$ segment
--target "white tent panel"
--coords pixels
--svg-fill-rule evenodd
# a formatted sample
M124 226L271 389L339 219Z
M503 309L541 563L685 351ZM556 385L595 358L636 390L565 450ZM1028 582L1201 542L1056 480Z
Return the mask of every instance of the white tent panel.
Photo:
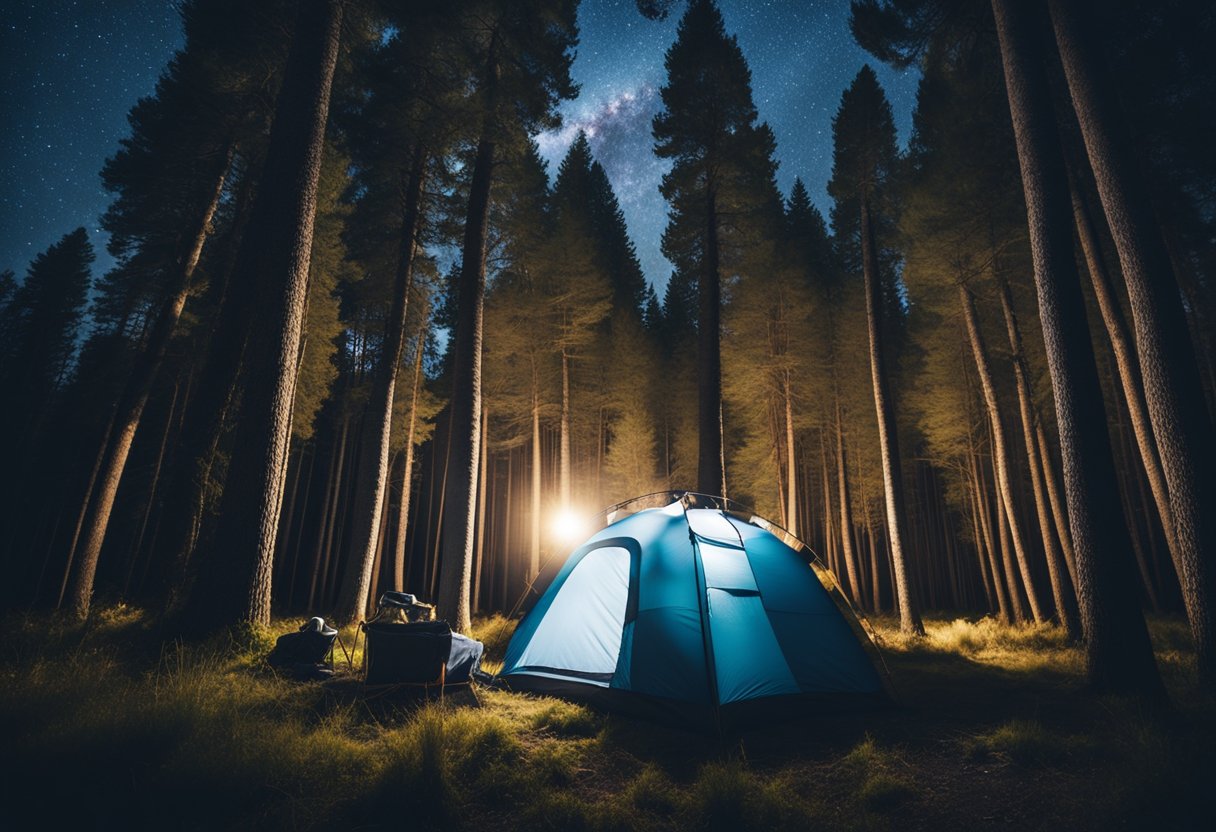
M556 668L584 673L611 674L615 670L620 651L629 588L630 554L625 548L611 546L595 549L585 555L566 579L518 662L520 666Z

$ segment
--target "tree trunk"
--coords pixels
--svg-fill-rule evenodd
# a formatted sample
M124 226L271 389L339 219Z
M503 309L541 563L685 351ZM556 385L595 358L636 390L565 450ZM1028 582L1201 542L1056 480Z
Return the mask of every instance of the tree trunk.
M1216 567L1216 521L1211 510L1216 503L1216 438L1201 391L1202 387L1179 290L1161 232L1153 214L1151 194L1137 164L1111 81L1103 65L1092 27L1080 18L1079 3L1050 0L1049 6L1059 52L1099 194L1118 254L1127 286L1149 414L1167 485L1181 588L1191 626L1201 685L1216 690L1216 600L1213 596Z
M481 373L486 238L491 187L495 157L495 143L486 131L479 142L472 174L462 253L462 264L457 287L456 321L453 333L451 424L449 475L446 482L443 524L443 552L438 600L440 612L457 632L467 632L470 626L470 582L473 551L474 501L480 450Z
M1183 566L1176 542L1168 489L1149 415L1138 361L1123 313L1102 256L1096 229L1074 177L1070 174L1069 180L1075 223L1090 280L1111 346L1120 383L1140 458L1175 569L1181 577Z
M531 580L539 573L542 509L541 505L542 489L542 461L539 410L539 405L535 388L533 392L531 458L531 483L529 561L527 580Z
M344 4L342 0L302 0L268 145L267 158L248 228L239 251L234 279L259 283L259 308L267 313L266 326L254 328L247 354L247 378L209 564L199 572L199 588L191 604L194 622L204 629L246 622L257 626L269 623L272 564L281 505L282 473L286 456L307 294L317 189L332 80L337 58Z
M234 153L234 145L229 143L218 156L214 187L192 230L189 247L181 253L173 291L160 311L147 341L137 355L115 409L111 428L107 431L102 460L97 477L97 491L89 502L88 519L85 524L79 565L71 589L70 604L75 615L82 619L88 614L95 575L111 513L129 454L154 382L166 355L192 286L192 278L211 228L211 222L220 200Z
M697 382L698 388L698 452L697 491L706 494L725 494L721 419L720 280L719 222L715 191L712 183L707 189L704 270L698 282Z
M569 511L571 504L571 473L570 420L570 382L569 357L564 348L561 354L562 391L559 451L559 491L560 507L563 512Z
M972 295L964 285L959 284L959 295L970 344L976 364L993 438L993 452L998 494L1007 521L1017 565L1020 574L1032 615L1036 623L1043 623L1047 620L1040 606L1025 545L1016 512L1008 458L1008 446L999 409L995 386L983 338L980 332ZM1016 593L1012 574L1007 576L1011 582L1011 593Z
M1072 640L1080 637L1080 626L1076 616L1074 591L1068 580L1067 569L1053 531L1053 526L1045 492L1045 466L1039 455L1036 434L1038 418L1023 354L1021 335L1013 305L1009 285L1001 275L998 279L1001 303L1011 351L1019 403L1020 418L1031 477L1033 496L1052 589L1057 619Z
M481 455L479 466L479 478L477 511L476 555L473 574L472 605L474 611L481 611L481 587L485 545L485 534L487 507L488 451L488 408L483 405L482 412L482 432Z
M894 575L895 603L899 613L901 633L923 635L924 630L914 589L909 579L904 545L907 525L897 427L893 403L890 397L880 332L882 318L876 245L868 200L863 197L861 207L861 233L863 272L865 287L871 373L882 463L889 547Z
M784 393L786 458L787 478L786 498L787 530L796 537L798 533L797 511L798 507L797 494L795 441L793 421L791 384L788 371L785 377Z
M421 201L427 152L419 145L414 152L404 189L404 205L392 301L379 360L374 368L360 445L351 519L353 525L345 571L335 616L338 623L348 623L361 616L367 607L374 562L378 549L376 544L387 487L394 400L401 359L404 350L409 297L412 290L418 230L421 220Z
M414 366L409 417L406 440L403 478L401 487L400 506L395 544L393 587L395 591L404 591L405 578L406 544L412 486L412 474L414 463L414 442L418 396L422 374L422 362L429 316L424 314L420 325L415 349Z
M154 465L152 477L145 500L143 515L138 532L132 545L122 591L123 598L127 599L131 598L133 577L140 554L147 529L155 504L158 487L179 396L180 378L174 382L173 391L160 440Z
M1097 690L1138 694L1150 699L1165 696L1139 603L1131 554L1121 524L1116 521L1121 512L1106 420L1071 240L1071 214L1063 160L1053 118L1050 96L1036 41L1032 8L1014 0L992 0L1028 215L1029 233L1044 338L1054 391L1070 523L1077 565L1080 611L1086 640L1089 681Z
M1003 623L1009 624L1024 617L1016 591L1011 599L1009 595L1007 583L1001 567L1000 556L1006 551L1000 527L994 533L991 509L987 496L986 481L980 474L981 469L974 452L970 456L971 474L977 499L981 528L985 538L989 567L997 600L1000 619Z
M839 402L837 399L835 411L836 415L837 469L838 498L840 506L840 526L841 558L844 562L851 599L854 603L860 605L862 600L862 595L858 573L859 566L852 543L852 511L847 474L844 440Z

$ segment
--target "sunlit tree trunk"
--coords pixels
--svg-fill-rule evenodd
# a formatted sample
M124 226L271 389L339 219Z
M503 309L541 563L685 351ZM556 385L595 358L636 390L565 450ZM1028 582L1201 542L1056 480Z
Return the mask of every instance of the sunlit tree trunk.
M477 518L476 555L473 574L472 605L474 611L480 610L482 572L484 559L487 505L488 455L488 408L483 405L482 412L482 432L481 455L479 466L479 480Z
M1033 496L1051 584L1057 619L1072 639L1080 636L1080 628L1075 609L1075 599L1065 563L1055 537L1045 491L1043 462L1040 458L1035 433L1038 418L1024 360L1021 335L1008 284L1003 277L998 277L999 291L1012 356L1021 422L1031 478Z
M1097 690L1133 693L1158 699L1165 696L1138 599L1131 553L1118 518L1121 512L1101 389L1099 385L1071 239L1071 214L1065 172L1040 50L1035 40L1034 8L1012 0L992 0L1025 197L1041 322L1053 387L1071 529L1077 564L1079 602L1086 647L1089 681Z
M388 478L394 400L401 359L407 338L406 330L409 296L413 288L418 229L421 221L421 203L426 157L425 149L417 146L406 178L398 257L391 306L380 356L372 372L372 380L360 444L351 518L352 530L345 573L335 616L338 622L354 621L366 608L377 548L376 543Z
M798 532L797 512L798 508L797 495L797 469L795 447L791 385L789 374L787 370L784 381L784 416L786 455L786 472L787 476L786 503L787 529L792 535L797 536Z
M457 290L456 323L453 335L452 360L451 439L443 521L443 552L438 598L440 611L458 632L467 632L471 624L470 597L475 511L474 501L480 446L481 378L486 242L490 196L495 160L496 146L487 126L479 142L472 173L462 252L462 261Z
M541 503L542 495L542 460L538 393L534 387L532 413L531 468L531 518L529 552L529 560L527 580L532 580L540 571L540 561L542 507Z
M838 498L840 509L840 528L841 556L844 563L851 599L859 605L863 599L857 572L859 567L853 544L852 533L853 526L852 511L846 465L845 449L839 401L837 399L835 412L836 416L836 451Z
M862 260L865 289L871 373L882 463L888 538L894 576L895 603L899 614L901 632L922 635L924 630L913 585L909 579L904 543L907 537L907 524L897 429L893 403L890 397L880 332L882 318L876 245L869 202L865 197L861 202L861 226Z
M725 494L725 476L723 464L721 381L720 314L719 222L715 189L711 183L706 190L706 227L703 271L698 282L697 383L698 387L698 452L697 491L707 494Z
M1038 623L1043 623L1046 619L1039 603L1027 553L1017 516L1009 468L1008 445L1000 415L995 386L982 334L979 329L973 298L966 287L960 283L959 295L969 340L974 357L993 437L993 451L998 493L1006 517L1018 568L1033 618Z
M993 531L991 509L988 500L985 480L981 476L976 454L972 451L969 455L971 478L976 499L981 531L984 537L984 547L987 551L988 563L988 570L991 575L994 593L997 599L997 607L1001 621L1007 624L1012 623L1014 613L1009 597L999 558L998 548L1003 550L1004 546L999 546L997 538Z
M428 316L424 314L419 329L415 349L413 375L408 426L406 438L404 467L394 557L394 591L403 591L405 584L406 541L407 537L412 486L414 459L414 438L415 434L418 398L422 375L422 367Z

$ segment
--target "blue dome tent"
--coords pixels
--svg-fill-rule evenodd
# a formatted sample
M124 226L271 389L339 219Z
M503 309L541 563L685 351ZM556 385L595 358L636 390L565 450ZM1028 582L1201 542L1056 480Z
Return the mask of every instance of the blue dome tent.
M510 689L541 692L587 702L604 708L672 719L696 727L721 729L771 721L826 706L834 710L874 707L889 702L887 678L873 641L836 586L835 578L804 545L782 530L723 498L677 492L640 498L605 512L606 526L570 554L513 633L499 678Z

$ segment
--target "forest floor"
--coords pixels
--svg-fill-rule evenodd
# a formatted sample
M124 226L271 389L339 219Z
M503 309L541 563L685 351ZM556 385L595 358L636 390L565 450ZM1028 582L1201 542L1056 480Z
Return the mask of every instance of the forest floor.
M725 741L597 712L561 701L490 690L415 707L393 707L342 694L342 682L300 683L277 678L261 661L274 636L300 624L284 620L250 649L217 642L188 646L160 640L156 624L138 611L118 606L101 612L87 626L67 626L39 616L8 619L0 658L1 824L7 828L315 829L810 830L1210 829L1216 810L1216 708L1195 689L1187 628L1175 618L1151 621L1154 643L1174 707L1166 714L1149 714L1122 700L1092 697L1083 687L1082 656L1052 628L1004 628L993 622L930 617L928 638L904 642L888 622L876 621L900 702L894 709L851 716L816 715ZM501 657L512 623L493 617L477 624L489 657Z

